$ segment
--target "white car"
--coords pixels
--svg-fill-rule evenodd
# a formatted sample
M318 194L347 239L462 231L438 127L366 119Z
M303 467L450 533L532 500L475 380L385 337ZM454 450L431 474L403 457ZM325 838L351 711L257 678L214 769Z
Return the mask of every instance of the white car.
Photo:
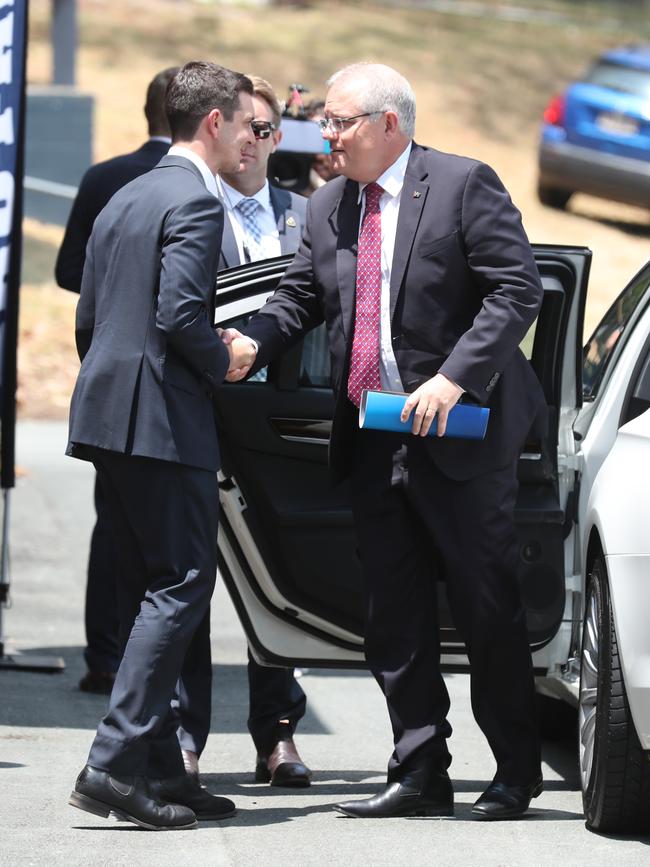
M583 247L537 246L535 252L546 295L539 315L522 346L540 380L549 408L549 435L527 443L519 459L520 491L515 511L520 543L520 574L538 690L547 700L561 699L579 707L579 744L585 814L590 829L614 832L650 829L650 627L650 455L650 263L625 288L582 351L582 329L591 253ZM330 487L327 468L327 450L334 403L329 381L329 356L324 329L320 328L249 382L223 387L217 406L223 462L220 480L222 515L219 543L220 568L242 622L253 654L262 663L319 667L364 667L361 576L346 486ZM273 291L291 256L225 271L218 280L219 325L241 327ZM464 647L453 626L442 585L440 587L441 656L446 670L468 670Z

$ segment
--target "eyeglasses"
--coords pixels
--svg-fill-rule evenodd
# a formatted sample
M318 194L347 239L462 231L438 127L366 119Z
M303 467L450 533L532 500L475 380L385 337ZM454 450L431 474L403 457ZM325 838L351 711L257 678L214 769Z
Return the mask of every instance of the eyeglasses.
M351 117L332 117L319 120L318 123L321 133L328 131L332 133L339 133L344 132L347 126L357 120L364 117L371 117L383 113L379 111L362 113Z
M273 131L277 129L276 125L269 121L253 120L251 122L251 126L255 139L260 140L264 140L269 138Z

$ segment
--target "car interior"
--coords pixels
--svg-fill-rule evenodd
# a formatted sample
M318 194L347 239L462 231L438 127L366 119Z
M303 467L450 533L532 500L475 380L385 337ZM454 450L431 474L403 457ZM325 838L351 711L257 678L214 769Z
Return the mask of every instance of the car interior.
M223 515L220 532L225 534L259 600L270 606L244 550L252 544L257 547L273 582L286 602L281 609L273 605L274 614L287 622L297 623L297 612L309 612L360 639L363 631L363 587L346 484L332 487L328 476L327 449L334 403L329 381L329 356L324 326L318 327L277 361L245 382L224 385L216 402L225 489L236 483L246 506L242 514L250 537L245 543ZM573 497L562 505L558 488L558 417L567 366L565 351L569 347L568 367L576 400L581 400L582 364L581 334L586 273L578 274L574 257L558 248L538 247L535 252L544 287L544 300L538 319L521 345L542 385L548 407L549 423L546 435L526 443L518 464L520 490L515 514L520 543L520 577L532 648L539 648L552 639L562 619L565 603L563 542L573 523ZM219 325L245 331L248 319L271 294L291 257L283 257L268 265L241 266L219 276ZM453 627L444 590L444 576L440 575L439 614L443 654L464 654L463 643ZM232 595L237 596L228 568L222 557L221 568ZM330 643L359 648L339 635L326 634ZM319 629L301 619L299 628L319 634ZM568 333L578 322L578 336ZM256 647L256 652L264 659L264 647Z

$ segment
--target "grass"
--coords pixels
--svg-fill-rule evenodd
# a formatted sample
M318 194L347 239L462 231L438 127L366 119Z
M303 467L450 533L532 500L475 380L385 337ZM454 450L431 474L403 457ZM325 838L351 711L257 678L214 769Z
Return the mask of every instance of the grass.
M616 206L596 204L596 224L569 222L567 215L543 214L537 226L534 198L534 158L539 120L549 97L582 71L593 56L609 47L650 36L650 0L627 0L623 3L570 0L483 0L482 8L542 8L561 14L568 23L502 20L491 14L486 17L454 15L417 8L417 3L349 3L320 0L303 9L284 6L251 7L202 0L78 0L80 39L77 61L79 89L96 97L94 159L101 160L137 147L146 136L142 108L146 84L160 68L201 57L268 78L281 96L295 80L311 88L311 96L324 95L326 78L341 65L358 60L380 60L397 68L412 82L418 101L417 139L423 143L484 158L502 174L533 230L532 239L606 246L616 276L594 274L592 286L603 286L599 314L612 285L619 289L629 270L628 239L618 245L615 227L604 236L602 226L617 216ZM52 274L62 231L31 221L25 223L20 355L21 405L24 414L64 415L68 394L78 366L72 340L75 298L55 287ZM32 84L49 84L51 72L51 0L31 0L27 80ZM633 254L641 265L648 229L644 224ZM627 212L622 211L620 231L630 233Z
M254 71L267 77L281 94L296 79L322 95L326 78L339 66L358 59L379 59L401 70L414 84L420 107L417 136L423 141L434 141L440 111L494 139L528 132L537 122L550 95L582 70L590 58L602 49L639 37L638 20L613 30L587 25L603 4L583 3L521 4L561 9L575 21L578 5L586 13L577 24L565 26L460 16L377 3L314 2L306 9L164 2L120 2L116 0L81 0L80 11L79 86L98 97L96 157L102 159L138 142L142 135L140 113L145 83L159 68L202 56L244 71ZM31 0L29 81L47 84L49 77L49 24L52 0Z

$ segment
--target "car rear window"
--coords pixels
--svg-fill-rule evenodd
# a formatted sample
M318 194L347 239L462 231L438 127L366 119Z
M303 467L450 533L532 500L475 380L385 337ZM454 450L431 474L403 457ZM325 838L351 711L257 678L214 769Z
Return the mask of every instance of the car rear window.
M650 98L650 72L609 62L601 61L594 66L585 78L586 82L623 93L639 96L645 98Z

